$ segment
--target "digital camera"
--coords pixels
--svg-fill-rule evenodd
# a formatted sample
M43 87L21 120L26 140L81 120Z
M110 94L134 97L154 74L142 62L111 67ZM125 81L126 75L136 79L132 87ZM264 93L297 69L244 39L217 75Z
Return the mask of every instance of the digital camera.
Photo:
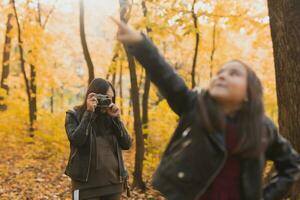
M98 102L97 107L104 108L108 108L111 104L112 102L111 97L110 99L108 95L96 94L96 97Z

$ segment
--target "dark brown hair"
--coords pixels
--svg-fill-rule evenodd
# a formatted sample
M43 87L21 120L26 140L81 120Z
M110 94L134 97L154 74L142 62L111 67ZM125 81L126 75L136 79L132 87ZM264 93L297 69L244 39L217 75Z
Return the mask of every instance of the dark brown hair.
M76 109L79 113L79 118L80 120L82 116L85 111L86 111L87 107L87 103L86 103L88 95L91 93L101 94L105 95L110 87L112 88L114 95L113 99L112 100L114 104L115 102L116 95L115 90L112 84L108 81L104 79L100 78L94 78L96 79L92 80L88 87L83 103L80 105L75 107L75 111Z
M247 96L248 100L244 102L240 110L236 114L237 123L239 136L239 144L236 150L236 154L240 155L242 157L257 157L261 153L262 145L262 138L264 130L263 119L264 115L263 94L263 90L262 85L259 79L254 71L246 64L241 61L237 60L232 60L232 62L237 62L241 64L246 69L247 73ZM203 126L209 133L213 133L217 131L224 131L225 125L225 116L217 102L212 98L207 90L203 90L198 97L198 105L197 109L199 114L197 118Z

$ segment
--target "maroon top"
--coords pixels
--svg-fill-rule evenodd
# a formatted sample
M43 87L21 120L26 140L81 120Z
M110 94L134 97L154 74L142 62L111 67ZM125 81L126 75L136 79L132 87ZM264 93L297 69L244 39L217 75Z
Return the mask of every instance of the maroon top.
M237 130L235 124L232 120L229 120L226 126L225 138L226 148L228 152L228 157L225 163L223 168L217 176L203 196L201 196L199 200L240 200L240 161L238 157L232 154L233 150L234 150L238 143Z

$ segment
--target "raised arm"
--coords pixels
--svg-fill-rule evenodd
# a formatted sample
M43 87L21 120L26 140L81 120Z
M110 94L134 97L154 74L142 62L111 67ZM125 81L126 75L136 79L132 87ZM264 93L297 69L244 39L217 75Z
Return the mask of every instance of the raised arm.
M194 102L196 96L196 92L189 90L182 78L177 74L171 66L164 58L159 52L153 43L145 35L138 32L133 29L127 25L121 22L114 20L117 24L119 26L118 39L126 45L128 46L129 50L135 57L145 69L149 76L152 82L157 86L161 93L167 100L170 106L174 112L180 115L189 109Z
M294 150L289 142L283 137L281 135L278 131L277 127L270 121L269 131L271 131L271 135L273 138L267 150L267 159L273 161L277 173L271 180L269 184L265 187L264 192L264 199L269 200L282 199L288 192L292 186L294 182L300 179L300 158L298 153Z

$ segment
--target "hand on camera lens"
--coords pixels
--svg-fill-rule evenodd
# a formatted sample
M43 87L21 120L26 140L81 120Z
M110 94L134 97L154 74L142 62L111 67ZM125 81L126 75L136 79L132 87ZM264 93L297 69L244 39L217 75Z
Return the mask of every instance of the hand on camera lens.
M120 110L113 102L109 107L107 111L108 114L112 117L120 117Z
M98 102L96 96L96 94L94 93L90 93L88 96L87 100L86 104L87 102L87 110L90 111L94 112L96 107L97 107Z

